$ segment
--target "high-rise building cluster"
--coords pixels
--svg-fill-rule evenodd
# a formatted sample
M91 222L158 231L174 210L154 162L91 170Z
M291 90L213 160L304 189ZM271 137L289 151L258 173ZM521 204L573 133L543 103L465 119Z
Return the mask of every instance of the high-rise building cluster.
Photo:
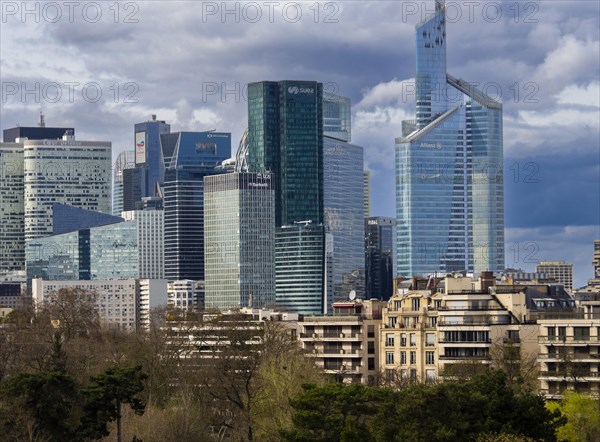
M133 125L132 146L115 155L111 141L86 141L76 138L74 127L46 127L43 114L37 127L6 128L0 148L0 307L16 307L22 298L44 303L62 289L79 288L96 292L101 316L109 324L129 331L148 327L150 308L161 303L183 310L277 309L297 318L301 346L316 355L322 368L351 381L370 382L381 371L391 382L394 378L430 381L451 375L460 361L490 363L492 344L509 342L537 352L544 371L543 390L550 396L558 389L556 377L562 366L554 345L562 338L563 348L599 337L600 239L594 243L594 276L585 290L574 291L572 265L561 261L542 261L533 273L504 268L504 206L502 105L465 81L446 72L446 14L444 1L437 0L435 12L416 27L416 117L403 123L395 143L396 218L371 215L371 173L364 168L364 147L352 144L351 104L348 98L324 92L322 82L293 80L255 82L248 85L247 128L234 153L230 133L216 130L171 132L171 125L155 117ZM526 324L536 324L535 339L524 334ZM598 376L598 363L589 365L589 377ZM556 319L544 314L558 311L565 314ZM588 351L597 358L597 344Z

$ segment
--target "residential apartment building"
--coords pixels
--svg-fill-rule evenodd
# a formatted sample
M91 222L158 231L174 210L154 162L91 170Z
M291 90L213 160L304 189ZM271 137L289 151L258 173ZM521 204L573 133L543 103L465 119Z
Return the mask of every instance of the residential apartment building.
M566 290L571 291L573 290L573 264L562 261L542 261L536 265L536 272L548 275L548 277L554 278L559 284L563 285Z
M372 384L376 382L379 371L379 357L378 352L380 337L380 330L381 312L386 303L379 301L346 301L333 303L333 315L327 316L305 316L298 324L298 334L300 344L309 357L315 358L316 365L340 382Z

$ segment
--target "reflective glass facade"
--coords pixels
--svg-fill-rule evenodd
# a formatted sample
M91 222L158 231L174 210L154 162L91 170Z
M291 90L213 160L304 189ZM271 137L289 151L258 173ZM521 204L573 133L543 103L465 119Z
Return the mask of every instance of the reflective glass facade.
M83 280L139 278L139 258L140 252L137 241L137 221L126 221L124 222L30 240L26 242L27 277L29 281L33 278L39 278L51 280Z
M231 156L231 134L216 132L181 132L161 135L161 141L164 151L164 158L169 158L165 165L164 200L164 250L165 278L169 280L204 280L204 176L219 173L214 167Z
M337 139L341 141L351 142L351 102L349 98L327 93L323 93L323 130L324 136Z
M276 243L275 254L276 278L276 302L277 308L304 314L323 314L328 312L332 302L332 265L333 247L331 234L326 235L324 225L316 225L309 223L301 223L291 226L284 226L276 230L275 239Z
M271 172L274 178L275 190L275 213L277 226L290 225L297 221L323 222L323 94L321 83L306 81L288 81L272 82L267 81L248 84L248 171L258 173Z
M417 119L403 123L403 137L396 140L397 271L399 275L408 277L437 272L462 271L479 272L487 270L498 271L504 269L504 215L502 105L467 83L446 73L446 49L445 10L442 1L436 1L436 14L419 25L416 30L417 52L416 88L417 92Z
M222 309L246 307L266 307L275 305L275 284L274 235L275 228L274 193L270 174L240 173L229 173L220 175L205 177L204 209L205 217L205 283L206 291L205 300L206 306Z
M134 124L134 136L135 158L134 160L136 167L142 169L140 176L141 198L154 196L157 183L162 182L164 175L164 161L162 160L160 134L170 133L170 125L163 121L156 120L154 115L152 120L140 123Z
M393 293L393 278L395 273L393 264L396 237L395 233L396 227L396 222L394 218L380 217L369 217L364 220L365 226L365 249L366 271L366 296L368 299L375 298L384 300L388 300Z
M358 146L324 136L323 146L324 178L324 212L326 231L332 235L333 241L333 266L334 300L348 299L349 294L353 289L358 297L364 297L365 277L364 232L364 216L363 148Z

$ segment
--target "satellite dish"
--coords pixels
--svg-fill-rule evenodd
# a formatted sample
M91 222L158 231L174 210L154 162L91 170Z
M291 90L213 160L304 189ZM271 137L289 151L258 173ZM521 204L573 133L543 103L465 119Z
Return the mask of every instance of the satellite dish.
M356 297L356 292L355 290L351 290L349 294L349 298L350 300L354 300Z

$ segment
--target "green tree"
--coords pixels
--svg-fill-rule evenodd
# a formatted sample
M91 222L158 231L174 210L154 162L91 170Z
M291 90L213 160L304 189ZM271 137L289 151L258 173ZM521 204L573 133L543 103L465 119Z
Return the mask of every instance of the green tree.
M116 420L117 424L117 441L122 442L122 430L121 426L122 410L122 404L128 404L135 413L140 415L144 414L145 406L138 396L144 389L144 381L147 377L141 366L131 367L125 367L115 366L96 376L92 376L90 385L83 389L82 393L85 400L84 405L84 412L81 425L81 434L86 437L93 438L98 438L109 435L107 424Z
M79 396L77 386L73 378L63 372L49 372L45 373L22 373L3 382L0 387L0 433L5 435L3 440L18 440L20 435L28 435L28 439L56 441L66 441L77 440L76 431L78 422Z
M562 413L566 418L566 422L558 428L558 439L562 441L577 442L592 442L600 440L600 413L599 402L587 395L569 391L564 391L563 398L560 402L548 402L547 407L552 411Z

